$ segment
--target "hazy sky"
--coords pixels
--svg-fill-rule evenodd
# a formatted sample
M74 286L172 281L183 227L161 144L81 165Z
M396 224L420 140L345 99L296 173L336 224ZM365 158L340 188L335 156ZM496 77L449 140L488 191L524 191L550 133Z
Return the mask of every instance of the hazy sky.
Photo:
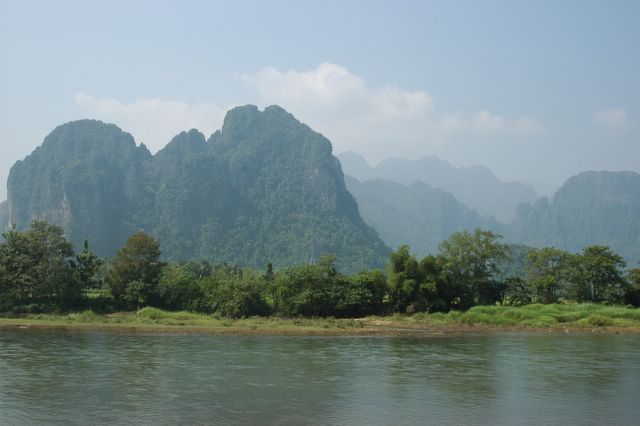
M227 108L241 104L279 104L331 140L337 153L350 149L362 153L373 165L382 158L437 155L459 166L484 163L502 179L556 184L585 169L640 170L640 1L370 1L94 1L50 1L0 0L0 181L5 182L11 165L31 152L56 125L85 116L115 123L156 152L181 130L197 127L207 135L220 126ZM6 188L1 185L0 200L6 197Z

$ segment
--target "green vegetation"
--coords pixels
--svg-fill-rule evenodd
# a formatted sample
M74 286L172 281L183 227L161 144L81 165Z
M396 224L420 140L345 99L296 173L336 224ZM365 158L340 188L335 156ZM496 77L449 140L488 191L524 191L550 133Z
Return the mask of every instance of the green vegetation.
M287 316L305 316L309 317L324 316L355 317L378 312L382 307L385 294L385 285L383 273L378 272L362 273L352 277L347 277L337 272L334 266L335 256L328 255L321 258L319 263L315 265L307 265L289 268L276 275L272 284L273 288L274 312Z
M42 146L12 168L8 182L12 215L1 224L13 223L20 231L27 230L33 218L40 218L63 227L70 241L78 248L86 238L99 256L112 257L132 233L142 230L162 243L163 260L209 259L217 263L232 263L243 267L262 268L269 261L277 268L318 261L325 252L337 254L336 267L343 272L356 272L373 267L382 267L390 251L360 216L356 202L347 190L338 160L332 155L330 142L275 105L260 112L255 106L242 106L228 112L221 130L207 139L196 130L180 133L162 150L153 156L143 145L136 146L132 137L113 125L91 120L75 121L58 127L46 137Z
M142 232L133 234L110 262L98 259L85 244L82 253L76 255L59 227L35 221L28 231L7 231L0 245L0 311L10 316L81 311L63 318L69 320L101 321L119 316L97 317L95 313L111 314L120 311L138 311L133 321L174 319L178 321L203 318L195 313L234 319L257 317L302 318L358 318L374 315L413 315L412 321L441 322L538 327L569 323L574 327L591 325L634 326L638 310L611 307L623 303L638 306L640 291L640 268L624 272L625 261L606 246L589 246L577 255L551 248L532 250L526 256L524 276L505 277L499 266L514 252L500 242L500 236L483 230L457 232L441 244L439 254L418 260L405 245L391 254L386 272L374 270L346 276L337 270L335 255L325 255L316 263L275 270L269 263L265 272L224 264L202 262L162 263L159 241Z
M106 282L115 300L123 301L133 306L152 304L156 301L156 289L163 265L159 260L161 253L159 243L151 237L141 231L130 237L124 247L117 252L109 267Z
M520 184L499 182L488 170L478 167L456 169L434 157L426 157L413 161L396 159L383 161L377 167L369 167L361 156L353 153L344 153L339 156L346 174L354 177L361 182L346 176L346 184L357 200L362 215L366 222L375 228L386 243L392 247L407 243L421 256L435 252L436 245L452 232L464 229L470 230L479 227L503 234L507 242L535 247L552 247L573 252L595 244L608 246L629 262L636 261L640 247L640 174L632 172L585 172L569 178L550 200L545 197L538 199L531 188Z
M185 332L229 334L316 334L320 335L349 334L369 334L385 332L374 327L368 327L361 321L350 319L320 318L297 318L289 319L277 317L251 317L239 319L231 319L220 316L181 311L173 312L150 307L146 307L136 312L121 312L109 314L96 314L92 311L83 311L64 314L30 314L15 318L0 318L0 328L4 326L70 328L102 329L117 331L134 331L180 333Z
M371 169L355 154L343 155L345 169L357 170L360 179L383 178L361 182L345 178L329 141L275 105L262 111L250 105L229 110L221 130L207 138L196 130L180 133L163 149L154 155L115 125L89 120L70 122L55 128L35 151L12 167L7 184L10 199L0 204L0 229L27 230L34 218L64 227L66 237L78 248L87 239L98 256L111 258L133 233L142 230L162 243L162 261L200 259L258 269L271 262L276 269L317 262L325 253L335 253L337 271L351 274L374 268L382 268L391 251L368 224L373 225L391 248L408 243L418 257L437 253L437 244L459 230L486 229L505 235L505 241L539 247L553 247L574 252L596 244L609 247L631 263L640 251L640 175L630 172L586 172L569 179L550 201L544 198L531 205L521 204L512 223L506 226L483 214L491 213L505 223L518 203L535 199L535 193L525 185L500 183L488 170L477 167L457 169L433 157L414 161L388 160ZM524 277L510 272L499 279ZM346 185L359 201L357 205Z
M453 311L446 313L418 313L413 315L397 314L390 316L370 316L358 319L320 318L284 318L275 316L232 319L219 316L180 311L174 312L148 307L135 312L123 312L99 315L90 310L65 314L31 314L16 318L0 318L0 328L4 326L102 329L117 331L135 331L171 333L181 333L185 332L227 334L314 334L319 335L426 334L450 332L505 330L520 331L598 331L602 330L640 332L640 308L614 307L596 304L533 304L523 307L501 306L477 306L465 312Z
M598 304L588 303L584 304L533 304L521 307L505 306L476 306L464 312L456 311L451 311L447 313L421 313L410 316L395 315L391 320L405 323L434 326L450 326L481 325L493 327L532 328L534 329L545 328L556 329L560 328L579 329L588 329L598 327L632 328L640 329L640 309L634 308L609 306Z
M74 257L72 246L63 236L63 230L59 227L42 222L34 222L28 232L19 232L11 231L4 234L4 240L0 245L0 310L11 310L19 306L29 309L36 306L40 309L68 309L78 306L81 302L85 290L88 286L83 263Z
M579 302L606 302L612 304L623 302L631 289L631 284L624 278L622 269L625 265L624 260L607 247L601 246L588 246L580 254L572 254L555 248L545 248L531 251L528 256L526 281L529 285L527 290L531 301L543 303L552 303L562 300L567 300ZM527 296L521 293L520 298L526 301Z
M385 243L391 247L397 247L403 244L409 244L418 256L423 256L437 251L439 243L447 238L454 232L467 229L485 228L498 231L500 227L493 217L482 216L460 202L451 194L441 189L433 188L418 180L408 185L378 179L360 182L349 176L344 177L348 189L357 201L360 213L367 224L375 228Z
M507 240L538 247L550 246L574 252L594 244L601 244L612 248L629 262L636 261L640 249L640 174L632 172L606 172L585 172L571 178L557 191L552 200L543 198L531 205L525 203L519 207L515 219L504 232Z

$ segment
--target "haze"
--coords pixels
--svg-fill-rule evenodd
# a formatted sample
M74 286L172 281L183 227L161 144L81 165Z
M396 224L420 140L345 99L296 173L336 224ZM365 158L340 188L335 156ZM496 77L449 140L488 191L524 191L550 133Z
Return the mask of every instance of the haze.
M500 179L533 183L540 193L550 192L567 178L583 170L640 170L639 122L640 118L640 26L640 3L636 2L477 2L307 2L297 1L179 2L135 1L86 2L76 1L50 2L2 0L0 4L0 181L5 182L12 164L30 153L54 127L63 122L88 117L115 123L155 152L180 131L196 127L207 135L219 128L226 109L241 104L280 105L332 141L335 153L351 150L363 154L371 164L390 157L416 158L434 154L458 166L477 164L489 166ZM7 198L5 184L0 185L0 200Z

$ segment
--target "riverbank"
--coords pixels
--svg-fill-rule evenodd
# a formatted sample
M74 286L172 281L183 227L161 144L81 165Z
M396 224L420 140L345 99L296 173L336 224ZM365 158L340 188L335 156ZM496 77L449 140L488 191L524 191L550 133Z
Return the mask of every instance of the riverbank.
M530 305L522 307L490 306L479 306L464 312L453 311L448 313L422 313L411 315L396 315L385 317L369 317L356 319L255 317L236 320L207 315L185 312L169 312L154 308L145 308L137 312L124 312L102 315L87 311L62 315L37 314L14 318L0 318L0 329L42 329L95 330L108 332L241 334L334 336L341 335L434 335L499 331L524 332L636 333L640 333L640 309L589 304L577 304L569 305L555 304L551 305Z

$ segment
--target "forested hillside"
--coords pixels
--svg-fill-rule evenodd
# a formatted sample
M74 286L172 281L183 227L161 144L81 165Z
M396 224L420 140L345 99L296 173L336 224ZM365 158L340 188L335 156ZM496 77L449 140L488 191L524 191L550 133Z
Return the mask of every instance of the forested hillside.
M585 246L593 244L608 245L622 255L632 264L640 260L640 175L632 172L585 172L569 179L556 193L551 201L544 197L533 205L527 204L520 206L515 219L506 235L508 240L537 247L550 246L572 251L576 251Z
M532 204L522 203L511 225L505 225L468 207L451 194L419 180L425 176L445 182L452 166L428 156L415 162L391 161L372 169L357 154L343 154L344 166L367 178L396 171L394 178L408 184L375 179L362 182L348 178L346 187L340 163L332 154L331 143L276 105L260 111L254 105L229 110L221 129L208 138L196 130L180 133L163 149L153 156L144 145L136 145L132 136L114 125L92 120L76 121L57 127L31 155L13 165L8 182L8 202L0 203L0 225L4 230L14 223L19 231L26 229L34 219L61 225L77 249L86 238L98 255L110 257L135 232L144 230L160 240L166 260L205 259L261 268L270 261L276 268L317 261L325 252L338 255L340 270L351 271L381 266L391 247L409 244L421 256L435 251L439 243L457 231L484 228L504 235L507 242L538 247L550 246L574 252L588 245L607 245L625 257L631 267L640 259L640 175L630 172L585 172L568 180L551 200L543 198ZM500 183L492 196L483 201L501 209L495 198L511 204L515 199L528 197L526 187ZM472 179L471 169L454 169L468 181L469 191L480 197L487 189L487 174L478 169L477 180Z
M140 230L149 232L161 241L165 257L172 260L205 259L248 266L263 266L270 261L277 267L317 261L323 253L335 253L340 260L339 268L352 271L382 264L389 251L373 229L366 225L360 217L356 203L345 187L340 164L333 155L330 142L279 107L273 106L260 111L254 106L243 106L229 111L220 130L206 140L196 129L179 134L162 150L154 156L142 145L136 146L132 136L113 125L91 120L71 122L56 128L32 154L12 167L8 183L10 220L19 229L26 229L34 218L63 226L70 240L79 248L86 238L98 254L111 257L133 232Z
M132 136L120 130L117 126L92 120L80 120L57 127L34 152L22 161L18 161L11 169L8 182L9 221L20 229L26 229L33 220L46 220L52 223L62 225L76 247L80 247L83 239L91 240L93 249L102 255L112 254L132 232L139 228L146 228L149 224L152 188L149 183L147 171L152 159L151 154L144 145L136 146Z

